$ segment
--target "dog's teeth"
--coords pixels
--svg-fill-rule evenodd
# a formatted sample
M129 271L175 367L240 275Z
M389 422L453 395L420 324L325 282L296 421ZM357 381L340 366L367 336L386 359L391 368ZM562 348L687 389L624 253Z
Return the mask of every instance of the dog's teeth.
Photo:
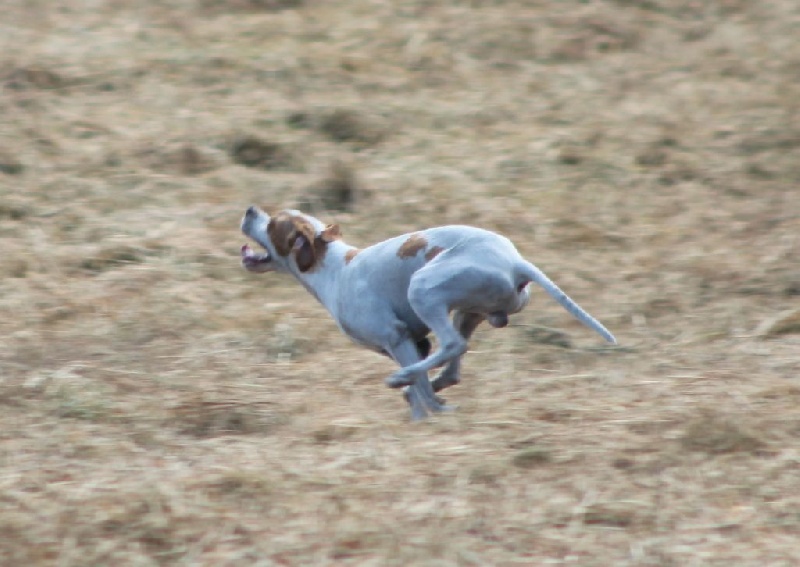
M241 247L241 256L242 260L248 262L252 263L267 262L271 259L269 252L266 251L262 253L257 253L248 245L246 244Z

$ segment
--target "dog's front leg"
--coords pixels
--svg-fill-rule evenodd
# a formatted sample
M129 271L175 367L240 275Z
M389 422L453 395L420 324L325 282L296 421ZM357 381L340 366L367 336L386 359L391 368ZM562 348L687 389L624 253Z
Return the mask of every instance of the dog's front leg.
M413 421L424 419L432 412L436 413L451 410L451 407L443 404L436 397L426 372L414 372L413 377L413 382L409 384L404 394L411 408L411 416ZM421 358L417 345L411 339L403 339L388 349L391 356L401 367L407 367L419 362Z

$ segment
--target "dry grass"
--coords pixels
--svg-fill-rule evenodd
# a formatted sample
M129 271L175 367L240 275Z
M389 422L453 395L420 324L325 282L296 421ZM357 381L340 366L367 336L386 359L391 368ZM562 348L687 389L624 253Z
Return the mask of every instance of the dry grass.
M340 160L334 160L329 166L328 171L314 182L299 195L299 204L302 209L319 214L325 214L324 211L353 211L363 200L368 194L364 187L354 166L347 162Z
M800 426L800 340L796 322L800 258L800 56L797 2L576 1L366 2L237 1L94 2L91 10L72 0L49 3L7 0L0 25L0 415L0 565L794 565L800 562L797 476ZM357 246L422 226L463 221L501 230L619 336L624 348L607 350L543 296L505 330L479 330L466 360L464 383L446 394L460 411L412 427L400 396L381 384L392 368L386 360L352 346L298 285L277 277L255 277L238 269L239 217L249 203L281 205L313 198L319 217L341 224L346 238Z

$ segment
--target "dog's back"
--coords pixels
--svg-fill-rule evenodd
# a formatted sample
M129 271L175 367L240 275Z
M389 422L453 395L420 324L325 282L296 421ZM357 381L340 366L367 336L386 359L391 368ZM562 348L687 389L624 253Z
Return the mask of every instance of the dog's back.
M391 238L359 251L340 274L340 300L337 306L338 314L346 319L353 317L341 311L353 305L352 298L377 299L387 304L397 317L408 324L414 335L424 336L428 330L410 306L407 295L410 281L415 272L434 261L488 267L492 265L505 271L512 270L514 261L523 261L513 244L506 238L493 232L460 224L432 228ZM368 310L384 307L362 303L359 308Z
M506 238L496 233L475 227L459 225L449 225L401 235L378 243L362 250L354 257L342 274L348 282L358 281L391 296L405 296L409 281L415 272L442 254L447 254L451 258L456 255L462 256L467 261L484 264L496 261L501 255L507 264L509 258L522 260L513 244Z

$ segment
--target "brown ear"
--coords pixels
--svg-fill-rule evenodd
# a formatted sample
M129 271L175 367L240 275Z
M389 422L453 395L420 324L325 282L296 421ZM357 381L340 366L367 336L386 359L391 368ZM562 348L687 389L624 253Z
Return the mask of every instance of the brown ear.
M292 248L297 265L300 272L306 272L314 265L316 258L315 252L311 242L303 234L299 234L296 239Z
M341 239L342 235L338 224L330 224L324 229L320 235L320 238L325 242L330 242Z

